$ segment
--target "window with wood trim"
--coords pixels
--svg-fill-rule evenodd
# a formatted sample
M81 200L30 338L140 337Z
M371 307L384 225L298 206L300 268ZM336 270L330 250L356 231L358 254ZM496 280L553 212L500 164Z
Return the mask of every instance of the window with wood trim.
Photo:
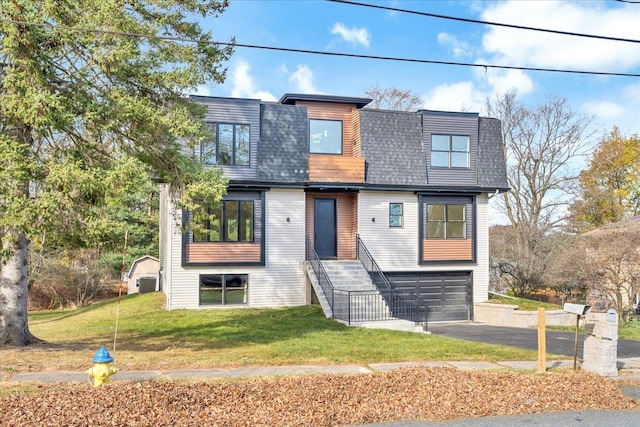
M227 165L248 166L250 163L250 125L246 124L238 124L206 122L205 126L208 136L201 141L199 147L199 156L201 163L209 165Z
M469 168L470 137L467 135L455 135L433 134L431 138L431 167L457 168Z
M462 204L427 204L426 227L426 239L466 239L466 205Z
M193 214L193 219L199 226L194 228L193 235L193 242L254 242L254 201L226 200L221 202L218 206L203 206Z
M343 123L341 120L309 119L310 133L310 142L309 151L310 153L325 154L342 154L343 136Z

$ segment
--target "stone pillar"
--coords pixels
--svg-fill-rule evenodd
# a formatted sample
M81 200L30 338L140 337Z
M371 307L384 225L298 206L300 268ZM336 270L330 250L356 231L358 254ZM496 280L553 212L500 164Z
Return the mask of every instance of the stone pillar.
M618 317L615 309L610 309L603 313L590 311L585 318L585 331L586 335L584 346L582 369L586 371L595 373L604 376L618 376L617 361L618 329Z

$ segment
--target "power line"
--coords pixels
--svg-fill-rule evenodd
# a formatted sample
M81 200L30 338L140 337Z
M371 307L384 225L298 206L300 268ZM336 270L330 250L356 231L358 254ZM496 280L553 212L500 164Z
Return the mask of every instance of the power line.
M266 50L340 57L380 60L400 62L419 63L440 65L463 66L488 69L499 69L529 71L552 72L587 75L626 77L640 77L640 74L591 71L512 66L492 64L484 64L409 58L385 56L332 52L271 46L202 40L196 40L179 37L151 35L117 31L69 27L61 25L0 19L0 22L31 26L42 27L97 34L103 34L178 42L224 46Z
M464 22L481 24L495 26L526 30L581 37L613 41L636 43L640 43L640 40L613 37L589 34L578 33L555 30L530 27L517 25L478 20L474 19L457 17L418 11L371 4L364 3L348 0L327 0L325 1L372 8L405 13L436 18ZM629 3L637 3L630 1L626 1Z

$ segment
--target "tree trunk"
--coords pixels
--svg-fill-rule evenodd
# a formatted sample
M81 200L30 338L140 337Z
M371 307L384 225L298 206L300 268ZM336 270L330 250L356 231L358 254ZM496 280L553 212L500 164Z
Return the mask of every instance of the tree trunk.
M0 345L23 346L34 343L41 341L32 335L28 328L28 271L27 267L29 242L25 234L10 228L1 238L2 248L7 257L3 262L0 274Z

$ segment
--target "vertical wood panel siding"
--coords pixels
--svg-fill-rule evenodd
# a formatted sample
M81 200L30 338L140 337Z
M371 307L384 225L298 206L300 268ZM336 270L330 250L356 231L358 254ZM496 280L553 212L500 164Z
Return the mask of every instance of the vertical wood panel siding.
M338 259L351 260L355 259L355 245L356 229L357 220L354 216L354 207L357 203L357 194L333 193L307 193L306 196L305 221L306 233L314 242L314 202L315 198L336 198L337 242L337 253Z
M446 261L473 260L472 241L467 239L462 240L452 239L425 239L423 242L423 257L425 261Z
M360 109L353 109L352 112L353 139L352 146L353 144L353 157L361 157L362 153L362 149L360 129Z
M418 243L419 239L418 216L418 199L416 194L406 192L359 191L357 204L359 208L358 219L358 233L366 246L383 271L401 271L419 268ZM403 203L403 227L389 227L389 202L398 203ZM375 223L371 219L375 217Z
M204 121L228 123L245 124L250 124L250 166L231 166L219 165L224 171L224 175L230 179L257 179L257 168L258 162L257 155L260 136L260 101L251 99L238 99L198 97L194 97L194 100L206 106L207 110Z
M428 184L457 186L470 185L477 185L478 181L477 171L478 139L478 116L474 114L447 114L428 112L423 112L423 142L425 149L427 160L427 180ZM466 135L470 136L469 170L461 169L431 168L431 134Z
M307 106L308 119L317 119L342 120L343 124L343 156L349 157L353 156L353 132L352 111L354 107L348 105L329 103L307 102L297 102L296 105Z

